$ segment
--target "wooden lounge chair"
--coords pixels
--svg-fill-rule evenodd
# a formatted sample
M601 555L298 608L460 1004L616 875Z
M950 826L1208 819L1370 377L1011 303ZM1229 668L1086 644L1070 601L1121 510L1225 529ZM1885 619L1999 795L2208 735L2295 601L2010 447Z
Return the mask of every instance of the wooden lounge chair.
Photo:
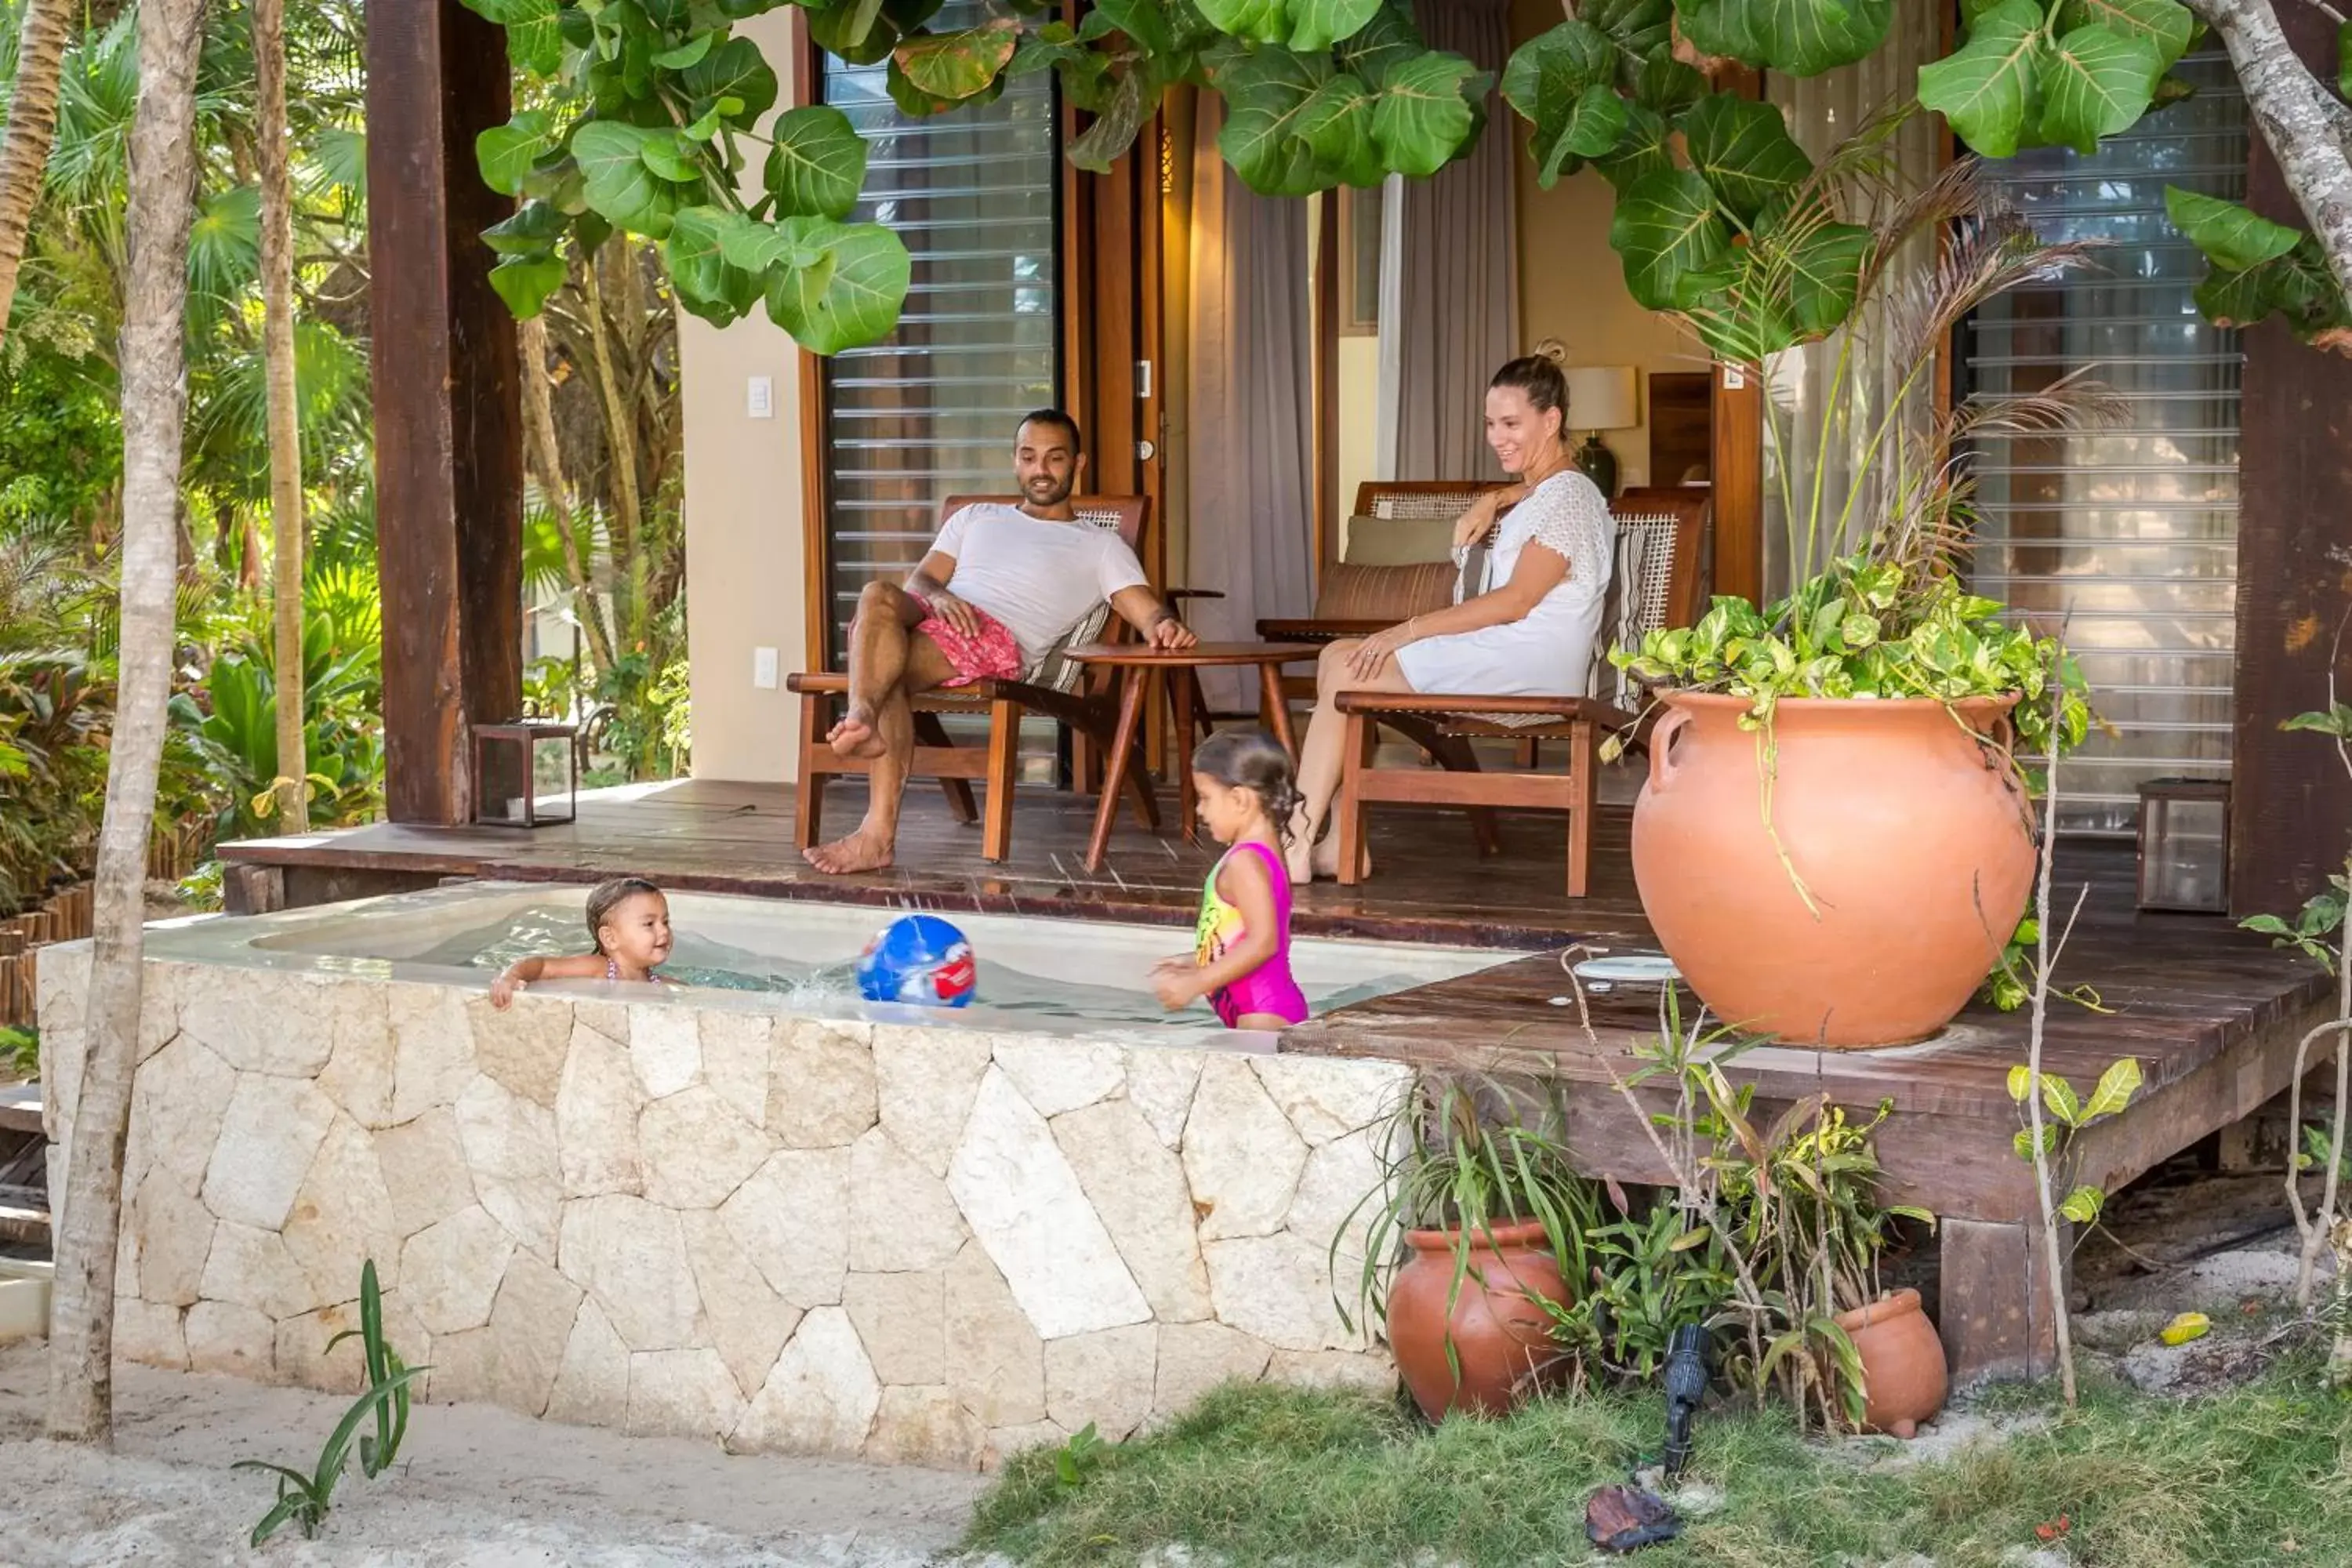
M1087 679L1081 667L1061 657L1061 650L1124 633L1105 603L1079 619L1021 679L982 679L966 687L927 693L914 700L916 744L909 774L939 780L961 822L982 821L982 858L998 863L1009 858L1020 724L1025 712L1035 712L1068 726L1108 756L1117 718L1116 698L1106 679ZM820 842L824 786L832 775L871 773L869 760L840 758L825 740L848 697L848 677L841 673L812 672L789 676L786 688L801 698L795 843L804 850ZM1075 502L1081 525L1114 530L1141 558L1150 510L1149 497L1087 497ZM1124 782L1140 823L1155 831L1160 824L1159 809L1138 749ZM990 727L985 745L957 746L940 721L949 714L986 714ZM965 506L987 502L1018 504L1018 497L953 496L941 502L940 522ZM973 804L970 780L983 780L987 785L984 820Z
M1707 492L1700 489L1652 489L1628 491L1611 505L1619 540L1609 611L1604 613L1591 690L1581 695L1507 697L1469 693L1345 692L1336 704L1348 721L1341 786L1334 810L1341 882L1353 885L1364 876L1367 807L1375 802L1564 812L1570 818L1566 883L1569 897L1584 897L1588 884L1591 819L1601 737L1633 727L1638 718L1639 696L1603 659L1609 646L1658 628L1692 624L1701 608ZM1444 771L1380 766L1376 755L1377 731L1385 725L1428 749L1430 733L1456 742L1465 752L1474 738L1564 740L1570 752L1565 773L1544 773L1528 765L1487 772L1432 751L1449 765Z

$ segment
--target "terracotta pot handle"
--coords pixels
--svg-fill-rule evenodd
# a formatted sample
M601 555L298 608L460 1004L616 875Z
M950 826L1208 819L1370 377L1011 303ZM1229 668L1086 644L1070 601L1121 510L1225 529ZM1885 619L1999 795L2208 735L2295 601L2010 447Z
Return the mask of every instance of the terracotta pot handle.
M1653 731L1648 747L1650 759L1649 787L1653 792L1663 793L1679 770L1679 764L1672 760L1671 754L1675 740L1694 717L1687 709L1673 709L1662 719Z

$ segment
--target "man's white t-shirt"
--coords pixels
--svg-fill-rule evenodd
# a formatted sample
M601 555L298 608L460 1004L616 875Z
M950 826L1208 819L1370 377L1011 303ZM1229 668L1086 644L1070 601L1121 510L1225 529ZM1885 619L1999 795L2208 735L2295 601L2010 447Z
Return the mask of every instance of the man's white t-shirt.
M1018 643L1025 667L1033 667L1066 631L1101 602L1148 582L1136 556L1116 531L1082 522L1034 519L1013 506L991 502L966 506L949 518L931 548L956 560L949 590L1003 624Z

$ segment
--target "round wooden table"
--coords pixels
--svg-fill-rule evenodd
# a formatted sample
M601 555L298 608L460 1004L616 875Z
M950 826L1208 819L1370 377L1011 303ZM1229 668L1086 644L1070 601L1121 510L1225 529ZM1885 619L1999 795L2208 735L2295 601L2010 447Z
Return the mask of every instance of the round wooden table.
M1261 721L1296 759L1297 749L1281 685L1282 666L1316 659L1323 649L1312 643L1202 642L1183 650L1160 649L1139 644L1088 644L1067 650L1066 656L1083 665L1114 670L1120 683L1117 724L1103 775L1108 782L1122 779L1137 738L1147 691L1156 680L1169 695L1174 719L1175 744L1172 765L1178 780L1183 835L1188 842L1197 842L1198 826L1191 762L1194 728L1192 679L1170 679L1170 672L1255 666L1259 673ZM1085 865L1089 871L1100 869L1117 811L1118 791L1108 784L1103 792Z

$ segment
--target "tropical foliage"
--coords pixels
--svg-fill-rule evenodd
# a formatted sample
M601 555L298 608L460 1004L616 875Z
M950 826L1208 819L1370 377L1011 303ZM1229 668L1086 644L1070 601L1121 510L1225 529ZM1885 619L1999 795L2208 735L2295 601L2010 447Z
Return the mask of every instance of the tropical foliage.
M488 237L503 257L495 277L518 314L530 316L564 279L564 257L593 253L614 229L658 241L684 307L722 323L757 309L820 353L877 341L893 326L908 284L907 252L885 228L848 222L866 169L866 147L845 117L824 106L794 109L757 130L780 93L777 71L735 24L794 3L819 45L847 62L887 62L890 96L909 115L991 102L1012 76L1050 69L1087 121L1067 150L1080 168L1107 168L1173 87L1202 87L1224 99L1223 156L1253 189L1287 195L1435 172L1479 135L1489 81L1465 58L1424 47L1406 0L1097 0L1075 28L1045 0L1010 0L975 25L933 28L942 0L465 0L507 30L511 58L544 89L478 145L484 178L523 205ZM1865 58L1885 42L1897 0L1582 0L1563 23L1517 50L1501 80L1505 100L1528 122L1543 183L1591 163L1618 188L1614 244L1634 296L1648 307L1730 318L1724 298L1774 272L1792 278L1790 310L1753 344L1711 346L1749 359L1843 321L1873 257L1864 230L1822 217L1799 197L1816 171L1771 108L1711 88L1701 68L1725 60L1807 77ZM1953 51L1920 68L1916 94L1972 151L2000 157L2034 144L2090 149L2190 89L2172 70L2203 29L2179 0L1969 0ZM2244 322L2278 310L2314 341L2352 346L2352 304L2317 239L2217 201L2175 218L2216 266L2202 303L2215 317ZM740 191L754 155L762 157L756 195Z

